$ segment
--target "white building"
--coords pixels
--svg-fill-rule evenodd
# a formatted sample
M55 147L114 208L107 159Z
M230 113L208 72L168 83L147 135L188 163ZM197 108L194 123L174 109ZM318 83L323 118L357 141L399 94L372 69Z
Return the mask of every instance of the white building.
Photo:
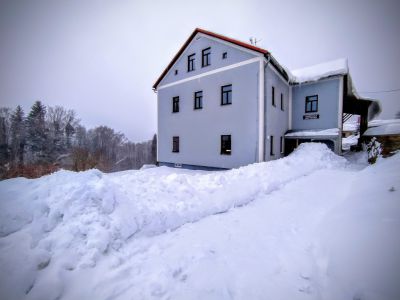
M376 102L360 98L354 91L348 69L346 60L340 60L291 72L282 67L267 50L201 29L195 29L153 86L158 96L158 142L157 159L160 165L202 169L222 169L238 167L252 163L276 159L288 154L300 143L308 141L322 141L337 153L341 153L341 140L344 114L357 114L361 116L361 132L367 128L368 111L377 107Z

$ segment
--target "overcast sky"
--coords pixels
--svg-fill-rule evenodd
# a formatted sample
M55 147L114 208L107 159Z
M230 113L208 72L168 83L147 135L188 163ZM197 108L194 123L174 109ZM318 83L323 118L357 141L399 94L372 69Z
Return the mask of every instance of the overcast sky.
M199 27L245 41L252 36L261 40L258 45L270 51L286 67L293 69L344 57L348 58L352 78L360 95L379 98L384 109L379 118L391 118L400 108L400 92L368 93L364 92L400 89L400 1L351 1L345 0L323 1L252 1L218 0L184 1L137 1L37 0L0 0L0 106L14 107L20 103L27 112L34 101L38 99L48 105L59 105L76 110L84 125L89 128L100 125L106 125L120 131L133 141L149 140L156 131L156 97L151 86L193 30Z

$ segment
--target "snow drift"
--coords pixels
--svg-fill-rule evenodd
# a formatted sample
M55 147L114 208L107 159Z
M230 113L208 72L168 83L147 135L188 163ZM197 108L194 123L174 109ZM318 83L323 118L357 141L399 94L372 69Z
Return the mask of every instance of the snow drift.
M257 220L256 228L249 229L249 234L259 230L264 235L279 236L288 216L286 210L276 211L276 216L268 214L278 202L269 201L303 179L306 186L298 194L291 194L292 198L301 198L307 187L318 191L317 173L326 170L349 172L345 159L334 154L324 144L302 144L293 154L286 158L221 172L206 172L170 169L165 167L106 174L94 170L78 173L63 171L35 180L19 178L0 182L0 294L6 299L71 299L93 297L97 299L128 298L205 298L228 299L230 294L201 294L209 282L203 277L199 280L192 281L183 276L183 269L175 266L186 260L189 268L201 258L193 257L190 247L194 238L212 240L214 229L217 233L220 225L224 232L235 230L236 226L228 221L233 212L245 212L243 207L228 214L219 214L258 200L251 216L241 217ZM308 223L313 232L321 220L317 204L327 210L337 202L327 195L320 195L330 201L294 202L293 211L299 210L299 217L309 218L302 221ZM287 254L286 246L261 248L260 243L266 243L261 236L249 239L245 232L238 236L241 242L258 244L263 251L258 253L267 264L278 253ZM214 268L212 263L207 260L205 267L192 272L191 279ZM174 283L177 279L188 285L185 294L179 294L179 286ZM236 293L240 299L251 294L246 286ZM219 239L223 252L230 243L223 234ZM208 216L220 216L217 224L207 225ZM136 275L126 276L129 270L137 270ZM301 292L311 293L312 288L304 287ZM311 175L317 178L310 183L305 182ZM240 265L232 272L239 272L246 265ZM329 175L329 180L335 181L341 178ZM336 197L344 197L345 192L338 191ZM291 297L299 292L299 288L295 288ZM184 229L170 232L185 224ZM229 260L237 260L238 256L232 255ZM82 285L82 278L91 283ZM293 270L294 266L287 265L288 270ZM323 250L317 258L324 257ZM306 242L294 242L295 246ZM257 286L261 294L263 286ZM302 236L307 243L309 238ZM278 239L273 245L280 244Z
M196 221L209 215L225 212L234 207L247 204L261 194L268 194L290 181L320 169L340 166L344 164L344 159L334 155L328 148L320 144L303 145L290 157L267 163L256 164L228 171L204 173L190 172L180 173L166 167L141 171L122 172L108 175L96 170L77 173L68 171L60 171L36 180L18 178L0 183L2 193L0 205L0 237L4 237L14 232L21 230L30 237L32 247L65 257L63 252L73 252L76 256L68 263L74 266L77 262L82 266L94 266L99 256L111 248L115 250L125 241L133 236L150 236L174 229L186 223Z

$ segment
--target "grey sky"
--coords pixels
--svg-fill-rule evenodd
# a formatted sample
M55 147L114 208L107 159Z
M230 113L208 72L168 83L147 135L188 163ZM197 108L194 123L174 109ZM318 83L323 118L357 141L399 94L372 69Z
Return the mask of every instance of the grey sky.
M59 105L76 110L84 125L88 127L106 125L122 132L133 141L149 140L156 129L156 95L150 90L154 82L193 30L199 27L245 41L252 35L261 40L258 45L271 51L281 64L293 69L343 57L348 57L351 74L358 91L376 91L400 88L400 1L283 1L219 1L215 0L189 1L88 1L74 0L56 1L0 0L0 106L14 107L21 103L27 112L33 102L38 99L49 105ZM391 118L400 108L400 92L386 93L360 94L380 99L384 110L379 118Z

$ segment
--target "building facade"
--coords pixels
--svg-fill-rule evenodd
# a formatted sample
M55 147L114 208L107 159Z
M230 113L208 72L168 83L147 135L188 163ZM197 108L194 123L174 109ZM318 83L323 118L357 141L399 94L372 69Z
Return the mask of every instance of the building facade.
M341 152L340 140L342 127L343 102L346 98L343 87L346 82L351 83L347 69L337 68L324 76L319 76L316 81L314 75L307 77L315 80L299 80L277 62L267 50L201 29L196 29L179 51L152 87L157 93L158 125L158 140L157 159L160 165L201 169L225 169L234 168L256 162L268 161L282 157L290 152L301 142L316 140L324 142L337 153ZM350 90L350 96L355 97Z

